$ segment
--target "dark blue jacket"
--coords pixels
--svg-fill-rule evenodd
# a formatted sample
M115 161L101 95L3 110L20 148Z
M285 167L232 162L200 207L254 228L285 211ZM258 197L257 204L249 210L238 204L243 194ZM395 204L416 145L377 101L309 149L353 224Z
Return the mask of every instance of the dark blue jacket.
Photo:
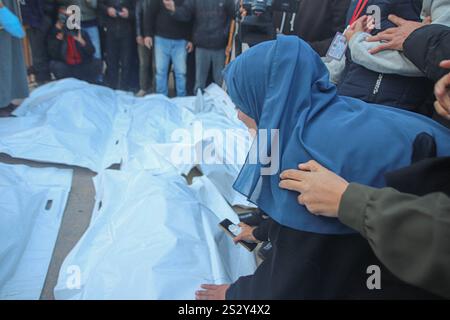
M25 0L21 5L21 9L22 17L24 24L34 28L38 28L42 27L43 20L45 15L51 16L55 13L56 7L53 1L43 0Z
M427 100L432 92L433 87L431 82L425 78L417 77L409 77L387 74L380 74L367 69L355 63L351 60L351 56L348 52L347 57L347 64L341 81L338 86L338 91L340 95L354 97L370 103L382 104L420 113L427 115L431 115L432 111L427 108ZM389 14L394 14L407 20L420 21L421 3L416 0L370 0L367 6L374 5L378 5L381 10L381 30L375 30L374 34L395 26L388 19ZM351 16L354 10L354 6L351 6L349 16Z

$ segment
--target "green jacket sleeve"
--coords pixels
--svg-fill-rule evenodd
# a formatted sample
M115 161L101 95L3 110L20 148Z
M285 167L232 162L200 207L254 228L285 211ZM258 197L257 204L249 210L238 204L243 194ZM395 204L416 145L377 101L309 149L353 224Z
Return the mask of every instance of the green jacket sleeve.
M351 183L343 196L339 210L339 217L342 222L361 233L369 242L376 255L391 272L404 281L422 288L441 296L450 298L450 198L441 193L434 193L422 197L401 193L392 188L378 189Z

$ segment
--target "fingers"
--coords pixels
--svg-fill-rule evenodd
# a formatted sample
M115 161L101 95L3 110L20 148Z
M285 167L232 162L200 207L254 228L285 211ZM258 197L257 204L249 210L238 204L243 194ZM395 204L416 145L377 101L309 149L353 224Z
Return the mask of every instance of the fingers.
M241 234L240 232L240 234L233 238L233 242L236 244L240 241L244 240L243 237L244 237L242 232Z
M311 160L306 163L301 164L299 165L299 169L304 171L317 172L323 169L324 169L324 167L314 160Z
M385 50L389 50L394 48L392 44L393 43L387 42L389 43L382 44L374 48L369 50L369 53L373 55Z
M385 31L378 34L374 36L368 37L367 40L369 42L376 42L387 41L391 41L393 38L393 31L395 30L389 31L392 29L389 29Z
M389 20L390 21L398 26L400 26L404 24L404 23L408 21L406 20L401 18L393 14L390 14L388 18Z
M201 287L202 289L209 290L217 290L219 286L220 285L210 284L202 284Z
M450 84L450 73L446 75L437 82L435 86L435 94L438 100L444 99L447 95L448 97L448 92Z
M280 177L283 181L285 179L292 180L301 181L306 177L305 172L299 171L301 170L290 169L288 170L286 170L281 173Z
M432 19L431 16L427 16L423 21L422 23L425 25L428 25L432 23Z
M448 111L444 108L441 105L437 100L434 104L436 112L441 116L449 120L450 120L450 112Z
M450 60L445 60L440 63L440 67L443 68L450 69Z
M299 192L299 193L304 192L304 185L302 182L294 180L287 180L289 179L280 181L279 186L281 188L287 190Z

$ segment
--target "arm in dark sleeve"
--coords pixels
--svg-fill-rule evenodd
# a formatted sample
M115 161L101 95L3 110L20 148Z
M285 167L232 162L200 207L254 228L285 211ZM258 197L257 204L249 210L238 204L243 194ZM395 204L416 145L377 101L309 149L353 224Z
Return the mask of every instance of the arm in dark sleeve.
M408 37L404 43L404 55L411 61L432 80L437 81L449 72L439 67L441 61L450 58L450 27L436 24L432 24L416 30Z
M346 24L346 17L350 2L349 0L333 0L330 8L330 12L332 13L330 24L331 29L333 33L342 32L345 30ZM320 56L325 56L334 38L335 34L334 34L329 38L320 41L308 42L314 50L320 54Z
M82 31L82 36L86 43L85 46L81 46L81 44L77 43L77 46L80 51L84 57L91 57L93 56L95 52L95 48L93 45L91 40L89 36L86 32Z
M107 11L110 6L109 7L108 0L98 0L98 7L101 13L107 16Z
M351 183L342 198L339 210L339 217L342 222L360 232L369 242L376 255L387 268L395 275L406 282L417 286L444 297L450 298L450 198L441 193L434 193L421 197L402 193L390 188L378 189Z
M138 36L138 37L143 35L142 28L143 19L142 21L143 8L143 1L145 0L137 0L136 3L135 14L135 18L136 36Z
M187 22L191 21L193 17L193 14L195 10L195 0L185 0L181 6L176 6L176 10L173 14L174 18L180 21Z
M53 60L59 61L61 58L61 48L63 41L57 39L56 36L57 32L56 28L52 28L49 33L47 40L47 51L50 59Z
M156 19L156 17L160 9L160 1L162 0L148 0L144 2L143 23L143 29L144 37L153 37L154 35L154 26Z
M272 220L270 219L264 219L252 232L254 237L258 240L262 242L270 240L269 239L269 232L272 222Z
M130 19L134 20L135 18L135 7L136 5L134 0L129 0L126 6L127 11L128 9L129 14L126 20L130 20Z

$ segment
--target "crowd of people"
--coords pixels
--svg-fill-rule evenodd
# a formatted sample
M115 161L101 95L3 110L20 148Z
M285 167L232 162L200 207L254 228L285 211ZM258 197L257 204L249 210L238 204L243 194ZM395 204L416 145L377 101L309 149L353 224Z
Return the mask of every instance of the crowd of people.
M279 128L281 133L282 172L280 176L261 178L255 167L245 167L234 187L255 201L265 216L257 225L241 224L242 231L234 241L271 242L273 248L253 276L241 277L236 283L220 285L206 284L196 294L198 299L387 298L450 298L450 138L448 129L450 118L450 1L444 0L300 0L297 13L274 13L273 30L288 35L256 45L236 58L224 71L231 23L238 13L244 18L248 13L235 0L106 0L52 1L39 0L22 3L22 15L33 56L32 72L39 84L55 79L73 77L117 89L133 91L139 96L153 92L169 95L168 76L173 68L177 96L184 96L205 88L209 81L226 85L229 94L239 110L239 118L251 128ZM13 0L0 0L0 47L0 106L7 106L14 99L27 97L28 89L23 83L23 54L17 38L23 37L23 29L17 26L18 7ZM366 291L367 265L381 265L386 285L384 291ZM71 4L81 7L81 30L67 30L67 9ZM341 59L328 55L341 32L346 41ZM377 15L366 15L367 9L375 7ZM319 128L322 136L317 136L308 128ZM280 20L290 22L278 30ZM269 103L283 105L275 111ZM298 212L299 208L308 209L308 213ZM305 105L312 109L304 113Z

